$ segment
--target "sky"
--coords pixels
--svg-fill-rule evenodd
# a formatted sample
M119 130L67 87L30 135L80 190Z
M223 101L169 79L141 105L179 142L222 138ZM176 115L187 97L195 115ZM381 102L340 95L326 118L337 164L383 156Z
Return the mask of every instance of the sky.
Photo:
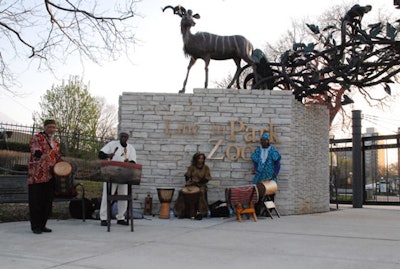
M27 64L27 59L16 59L22 67L16 70L19 85L13 88L17 96L0 89L0 122L4 122L24 124L32 124L32 113L40 110L39 102L42 95L54 85L60 85L63 79L67 81L71 75L77 75L83 78L83 82L90 85L90 93L94 96L104 97L107 103L117 106L119 97L123 92L177 93L182 87L189 59L184 56L182 48L183 43L180 31L180 18L169 10L163 13L160 8L170 5L175 6L180 4L187 9L192 9L194 13L199 13L201 17L192 29L192 33L203 31L221 35L241 34L251 41L254 47L263 49L267 42L274 44L291 26L293 21L302 19L317 24L317 16L325 12L334 5L347 4L351 1L339 0L268 1L262 0L184 0L178 1L166 0L143 0L136 5L136 11L140 14L133 21L136 28L135 35L137 42L128 57L124 56L117 61L111 62L104 62L100 65L85 61L81 62L78 58L70 57L66 63L55 63L54 74L37 70L37 64ZM231 59L224 61L211 61L209 68L209 88L217 87L215 82L224 80L229 74L233 75L235 71L235 65ZM191 70L186 88L186 93L192 93L194 88L204 88L204 61L198 60ZM400 12L393 7L393 0L385 0L373 1L358 1L359 5L373 4L372 12L383 9L395 14ZM388 118L395 113L400 119L400 111L394 109L398 107L393 102L388 113ZM353 109L364 109L354 104ZM387 115L377 111L377 116ZM367 112L372 113L370 108Z

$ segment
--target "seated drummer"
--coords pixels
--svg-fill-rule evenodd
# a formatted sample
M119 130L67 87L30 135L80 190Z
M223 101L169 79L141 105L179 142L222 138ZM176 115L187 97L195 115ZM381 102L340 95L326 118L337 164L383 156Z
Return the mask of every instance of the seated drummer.
M210 169L205 163L206 157L204 153L197 152L193 155L192 159L191 164L187 169L186 173L184 174L186 183L184 186L190 188L191 186L195 186L199 188L201 192L201 194L196 202L196 219L202 219L202 217L206 216L208 212L207 190L208 190L207 184L211 177ZM185 200L182 190L179 190L178 197L175 203L174 209L175 213L179 218L190 217Z

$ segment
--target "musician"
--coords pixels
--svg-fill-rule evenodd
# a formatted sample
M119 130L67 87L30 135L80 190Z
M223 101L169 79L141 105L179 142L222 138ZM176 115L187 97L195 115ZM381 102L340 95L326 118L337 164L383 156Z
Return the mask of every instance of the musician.
M196 219L202 219L202 217L206 216L208 212L207 189L208 191L207 183L211 180L211 176L210 169L205 163L206 157L204 153L198 152L193 155L191 163L184 175L186 183L185 182L185 187L189 187L194 186L199 188L201 193L197 202L195 202L198 213L196 216ZM189 217L187 213L184 196L183 190L179 190L178 197L174 208L176 215L180 218Z
M123 162L127 162L136 163L136 151L133 145L127 143L129 136L126 132L121 132L119 135L119 140L111 141L104 146L100 151L98 155L100 159L106 159L114 161ZM107 226L107 184L105 181L103 184L103 191L100 210L100 214L101 226ZM127 208L127 201L121 199L118 203L118 213L116 216L117 224L124 225L129 225L128 220L125 219L125 215ZM119 195L128 195L128 184L114 184L113 182L111 192L114 194L117 190Z
M30 157L28 175L29 214L32 232L35 234L40 234L43 232L52 232L52 230L46 227L47 220L50 216L52 211L54 178L53 171L54 165L61 159L60 143L54 139L54 135L56 132L56 124L55 120L49 119L44 121L44 131L36 134L32 138L30 142Z
M268 134L264 133L260 139L260 146L255 149L251 156L253 162L254 168L253 172L255 175L253 179L253 184L256 184L262 181L269 180L274 180L277 184L278 180L278 176L280 169L280 164L281 156L279 152L274 147L270 145L270 138ZM259 215L263 207L262 197L260 195L260 199L255 206L256 210L256 214ZM271 194L269 199L274 200L275 194Z
M255 175L253 179L253 184L256 184L264 180L273 180L278 183L278 179L277 177L279 173L280 169L280 164L281 156L279 152L274 147L270 145L270 138L268 134L264 133L260 139L260 146L256 148L254 152L250 155L253 162Z

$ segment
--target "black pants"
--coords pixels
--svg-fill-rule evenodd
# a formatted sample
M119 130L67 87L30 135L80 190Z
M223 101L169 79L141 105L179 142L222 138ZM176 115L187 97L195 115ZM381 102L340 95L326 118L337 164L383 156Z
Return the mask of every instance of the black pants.
M50 216L52 212L53 192L53 182L47 182L45 183L38 183L32 184L28 186L29 200L29 213L31 225L31 230L42 230L46 225L47 221Z

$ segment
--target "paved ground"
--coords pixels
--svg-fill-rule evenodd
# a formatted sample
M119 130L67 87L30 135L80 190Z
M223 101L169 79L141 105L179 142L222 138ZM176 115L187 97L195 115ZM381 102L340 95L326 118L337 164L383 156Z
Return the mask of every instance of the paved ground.
M91 220L84 222L75 219L63 220L50 220L47 226L53 229L52 233L37 235L32 233L29 228L29 222L0 223L0 268L21 268L25 269L44 268L78 269L83 268L135 268L139 269L154 268L168 269L191 268L227 268L231 269L242 268L363 268L400 268L400 207L390 208L365 207L357 209L347 206L339 206L339 210L319 214L288 216L269 218L260 218L257 222L245 219L241 224L233 218L212 218L199 221L186 219L167 220L151 217L147 219L135 220L134 232L127 226L116 225L114 220L109 233L106 228L99 225L99 221Z

